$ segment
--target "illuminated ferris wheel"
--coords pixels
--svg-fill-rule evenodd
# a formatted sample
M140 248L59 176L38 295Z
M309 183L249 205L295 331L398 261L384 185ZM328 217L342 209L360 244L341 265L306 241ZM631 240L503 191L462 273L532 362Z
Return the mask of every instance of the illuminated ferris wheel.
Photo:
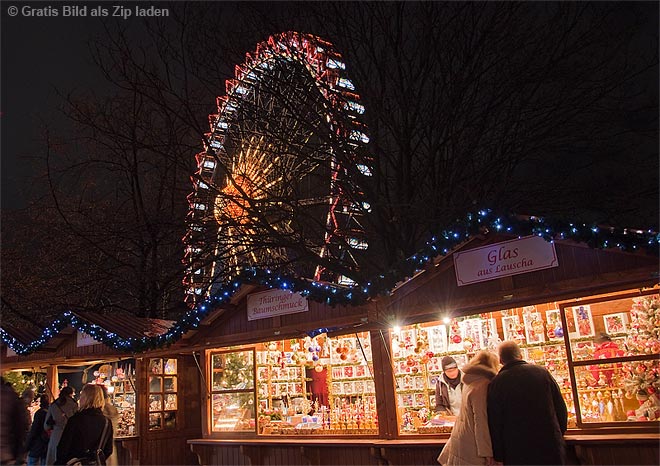
M369 247L361 220L370 208L360 187L365 177L371 177L371 161L365 150L369 139L360 117L365 111L353 84L346 75L346 65L331 44L315 36L287 31L257 45L255 54L247 54L245 62L236 67L234 79L226 81L226 95L217 99L218 113L209 116L210 130L204 142L204 150L196 155L197 170L192 178L194 190L189 196L188 232L185 237L187 274L184 283L189 304L195 303L213 291L213 284L222 282L242 267L251 266L280 270L321 281L352 284L349 274L330 272L327 263L340 264L339 270L351 271L359 269L359 257ZM310 261L310 250L317 259Z

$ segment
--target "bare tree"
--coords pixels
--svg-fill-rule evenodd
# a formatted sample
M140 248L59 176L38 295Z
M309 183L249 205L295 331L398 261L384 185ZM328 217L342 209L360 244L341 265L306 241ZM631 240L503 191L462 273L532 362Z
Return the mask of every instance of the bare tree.
M71 205L56 204L75 236L104 259L99 266L108 297L147 316L167 306L183 288L177 282L188 273L187 289L200 288L200 295L245 265L267 266L306 277L336 280L343 276L361 284L416 251L428 236L470 211L482 206L541 215L588 215L599 221L617 220L615 200L625 201L631 216L647 207L629 202L638 195L657 196L657 150L641 157L648 179L627 196L620 191L606 196L588 196L591 181L614 176L593 168L606 160L622 179L621 152L648 137L657 139L657 122L626 128L620 109L630 112L657 109L657 95L644 88L646 75L657 76L657 28L643 36L646 15L658 6L578 3L368 2L322 2L310 4L205 4L203 11L192 4L179 3L166 23L151 23L138 43L129 31L108 27L108 36L94 43L93 56L119 97L93 106L71 96L67 112L79 126L85 149L66 162L51 163L56 199L62 186L71 186ZM324 57L346 68L321 80L290 47L272 60L243 57L269 35L289 30L312 31L317 48L334 49L342 54ZM341 228L327 220L335 211L348 214ZM186 233L186 264L178 266L184 246L177 241ZM352 129L365 137L360 145L350 138ZM248 70L231 70L238 63L252 63ZM348 89L338 90L339 79L349 79ZM263 45L276 55L278 44ZM657 219L657 201L648 212ZM228 95L213 108L216 95ZM227 92L224 80L235 79ZM83 193L74 204L75 192Z

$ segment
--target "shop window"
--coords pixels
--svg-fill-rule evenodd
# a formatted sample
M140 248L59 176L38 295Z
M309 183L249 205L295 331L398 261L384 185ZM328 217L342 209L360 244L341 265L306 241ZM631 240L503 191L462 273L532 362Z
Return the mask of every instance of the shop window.
M592 426L596 423L609 423L660 420L660 361L660 299L656 293L643 295L637 291L614 294L599 298L583 298L570 304L553 302L411 325L390 330L391 360L394 376L399 434L450 433L456 418L445 412L436 414L435 386L443 375L441 361L443 356L453 356L460 369L480 349L496 352L501 340L515 340L520 345L525 361L546 367L558 383L569 413L569 428ZM602 334L607 334L603 343Z
M148 377L148 385L149 389L148 400L149 411L148 418L148 424L149 430L155 430L172 429L176 428L176 420L178 408L177 377L177 360L173 358L154 358L149 360Z
M256 423L255 416L254 369L254 349L238 351L231 351L211 354L211 385L212 431L223 432L254 432Z
M496 353L500 341L509 339L516 340L521 347L524 357L528 362L545 366L551 373L559 385L569 410L574 412L571 395L571 386L564 342L560 308L555 302L539 305L485 313L412 325L391 330L391 353L395 385L398 426L400 434L450 433L453 427L457 413L452 413L436 408L436 387L444 375L441 362L444 356L451 356L461 369L479 350L487 350ZM575 425L575 417L573 413L571 422Z
M256 432L260 435L273 436L297 434L316 435L377 435L378 425L370 337L368 332L329 338L324 334L308 337L265 342L241 350L211 353L212 432Z
M257 347L257 388L259 406L258 431L261 435L285 435L296 434L319 435L374 435L378 433L377 425L376 400L369 332L363 332L329 339L325 333L311 337L266 342Z
M135 374L136 360L131 358L118 361L108 361L82 366L58 366L59 380L60 387L66 384L74 388L78 394L86 383L102 385L106 387L111 402L117 409L119 416L116 422L116 429L115 436L119 438L132 436L136 435L136 393Z
M640 295L636 293L623 296L614 296L598 299L584 299L565 306L564 311L568 329L572 362L574 369L580 425L588 424L639 421L660 421L660 400L657 395L660 388L660 368L658 360L660 349L660 300L657 294Z

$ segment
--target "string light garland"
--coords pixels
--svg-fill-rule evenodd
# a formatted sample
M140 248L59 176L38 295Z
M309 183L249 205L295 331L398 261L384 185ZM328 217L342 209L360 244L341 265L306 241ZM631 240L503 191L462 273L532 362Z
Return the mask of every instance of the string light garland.
M210 311L229 301L242 285L253 284L272 289L281 289L299 293L308 299L330 305L359 305L376 296L389 294L396 284L417 273L434 258L447 255L457 246L474 236L486 234L492 231L521 237L536 235L548 241L569 240L584 243L593 248L604 249L616 249L629 252L644 251L653 255L659 255L660 234L651 230L645 231L613 228L538 217L524 217L513 214L499 215L487 208L467 215L449 227L432 236L422 249L396 266L380 274L369 281L351 286L343 286L297 277L278 274L268 269L253 267L244 268L234 277L219 287L216 293L186 313L163 334L138 338L124 338L97 325L89 322L70 311L65 312L46 327L39 338L27 344L21 343L0 327L0 340L18 354L25 355L36 351L68 325L89 335L97 341L119 351L138 353L173 344L188 331L197 327Z

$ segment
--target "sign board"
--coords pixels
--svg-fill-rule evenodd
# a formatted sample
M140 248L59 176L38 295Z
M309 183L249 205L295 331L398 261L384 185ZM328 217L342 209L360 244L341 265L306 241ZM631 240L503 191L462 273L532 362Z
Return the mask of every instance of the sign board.
M283 315L309 311L307 299L298 293L277 289L279 290L271 290L257 293L249 294L247 298L247 316L249 321Z
M554 244L536 236L529 236L524 238L507 241L461 252L457 252L453 255L456 277L458 286L462 286L505 277L559 266Z
M89 335L85 333L78 331L77 334L77 347L89 346L97 344L99 344L99 342Z

